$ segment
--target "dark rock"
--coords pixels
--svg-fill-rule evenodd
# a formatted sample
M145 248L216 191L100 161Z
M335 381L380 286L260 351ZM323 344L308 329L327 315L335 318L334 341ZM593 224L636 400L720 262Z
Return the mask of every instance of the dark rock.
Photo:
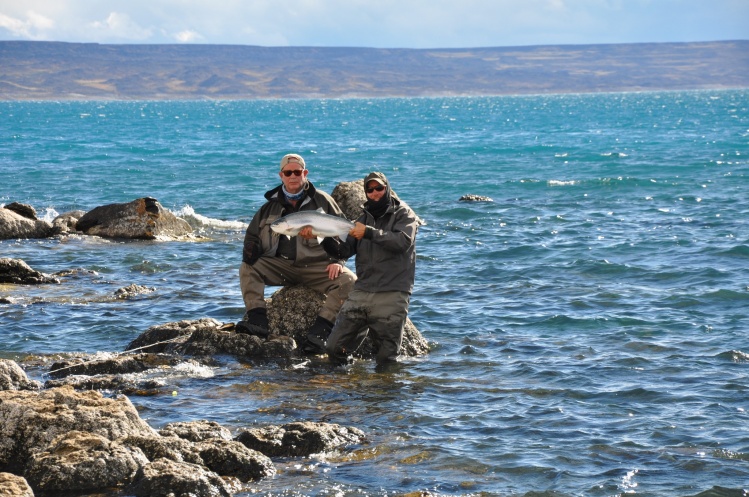
M280 426L273 426L244 430L237 435L236 440L248 447L271 457L307 456L340 448L348 445L362 443L365 438L363 431L353 427L346 427L336 424L305 422L296 422Z
M49 380L44 383L44 388L56 388L68 385L77 390L88 390L115 391L130 395L150 395L154 393L165 386L165 382L159 380L149 379L141 379L137 380L129 376L107 374L94 376L78 375L72 375L61 379Z
M53 236L56 232L52 224L46 221L26 217L13 210L7 208L8 206L0 208L0 240L5 239L18 239L45 238Z
M194 464L204 465L204 462L199 453L198 447L191 441L175 436L159 436L130 436L120 440L121 444L140 448L149 460L153 461L161 458L165 458L175 462L186 462Z
M25 478L9 473L4 473L0 472L0 497L34 497L34 493Z
M195 421L170 423L164 426L159 432L163 437L177 437L194 442L200 442L212 439L232 440L232 434L228 429L213 421L201 420Z
M137 199L129 203L115 204L110 204L98 207L88 212L77 221L76 229L88 235L94 235L109 238L140 239L175 239L187 236L192 233L192 229L187 222L162 207L160 203L154 198L147 197Z
M62 378L71 375L123 374L141 372L155 367L172 366L179 362L178 358L156 354L142 353L133 355L116 355L110 358L100 359L78 359L71 361L61 361L53 363L48 374L52 378Z
M494 202L492 201L494 200L489 197L482 196L473 194L468 194L460 197L459 201L483 202Z
M214 438L198 444L200 455L206 467L222 476L233 476L244 482L265 478L276 474L276 469L268 456L247 447L238 441L218 439Z
M76 210L74 211L70 211L59 215L53 219L52 224L56 232L63 233L67 233L76 231L76 225L78 221L86 212L82 210Z
M40 272L33 269L21 259L0 258L0 283L24 284L28 285L33 284L61 283L58 279L46 274Z
M150 462L140 449L126 446L109 440L102 435L76 431L71 431L56 437L46 450L33 454L25 475L28 481L35 490L48 494L60 492L102 490L129 484L138 470Z
M36 211L33 206L16 202L12 202L12 203L5 205L4 208L12 211L27 219L38 220Z
M33 455L47 449L52 440L73 430L98 434L112 441L131 435L153 436L157 433L140 418L137 411L127 397L121 396L114 399L104 398L98 391L76 392L70 386L39 391L0 391L0 470L21 474Z
M216 474L199 465L183 462L176 462L162 458L154 461L141 468L137 474L133 485L128 489L128 493L141 497L229 497L241 488L238 483L233 485Z
M278 336L271 336L266 340L250 335L235 333L233 324L223 324L211 318L203 318L198 320L173 322L151 327L127 346L127 350L133 350L137 349L170 354L179 354L206 357L211 357L218 354L229 354L239 357L283 358L292 356L296 349L296 343L288 337Z
M23 369L14 361L4 359L0 359L0 390L37 390L41 387L38 381L29 380Z

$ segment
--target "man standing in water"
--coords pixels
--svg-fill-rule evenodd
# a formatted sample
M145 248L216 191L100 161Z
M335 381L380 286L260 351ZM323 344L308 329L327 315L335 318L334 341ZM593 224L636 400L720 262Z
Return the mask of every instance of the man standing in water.
M401 349L402 339L415 277L415 242L418 226L418 219L415 213L391 191L387 178L381 172L372 172L364 178L363 184L366 195L364 210L344 242L334 238L324 238L322 247L332 256L343 259L355 255L357 279L347 300L341 309L332 332L328 338L326 348L332 362L345 363L369 333L376 346L376 361L378 366L396 362Z
M331 330L339 310L349 294L356 277L344 264L343 260L330 257L323 249L309 227L302 229L297 237L276 236L271 230L271 224L280 217L303 210L313 211L321 209L328 214L343 217L341 209L327 193L317 190L307 178L308 172L304 159L298 154L286 154L281 161L279 174L282 184L265 193L266 202L254 216L245 234L242 262L240 268L240 286L247 311L243 319L236 326L236 331L266 337L269 332L264 291L266 285L283 286L302 284L325 295L326 299L317 319L307 333L307 342L300 345L304 351L310 353L323 353L325 341Z

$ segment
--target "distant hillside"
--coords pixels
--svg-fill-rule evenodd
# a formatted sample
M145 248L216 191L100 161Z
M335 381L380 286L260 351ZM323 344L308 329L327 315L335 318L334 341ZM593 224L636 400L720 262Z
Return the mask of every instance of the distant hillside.
M721 42L545 46L456 49L405 49L273 47L212 45L110 45L46 42L0 41L0 100L97 99L224 99L484 95L627 91L673 89L749 88L749 40Z

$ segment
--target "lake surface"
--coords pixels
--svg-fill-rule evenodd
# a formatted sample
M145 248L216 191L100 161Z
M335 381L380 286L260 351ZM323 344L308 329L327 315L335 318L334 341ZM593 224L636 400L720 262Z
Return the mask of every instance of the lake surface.
M0 242L0 257L19 258L46 274L75 269L61 284L36 287L0 285L0 333L0 357L19 360L32 378L45 381L44 361L75 353L118 353L151 325L205 317L234 323L244 312L237 279L244 231L267 190L279 184L277 163L286 152L304 155L313 184L330 193L339 182L362 179L371 170L384 171L396 191L425 222L417 237L417 274L409 317L433 347L429 356L406 360L395 372L379 373L371 361L360 361L347 370L333 370L322 360L263 364L221 358L218 366L185 366L163 373L164 389L158 395L129 397L155 429L169 422L209 419L233 429L306 420L354 426L367 433L367 444L306 459L275 460L280 475L248 485L242 495L379 496L428 491L436 495L517 496L646 496L745 495L749 482L749 90L471 98L162 102L0 102L0 203L27 202L49 221L59 213L152 196L208 237L202 242L121 242L83 236ZM113 298L115 290L134 283L156 290L129 301ZM460 202L466 193L491 197L488 202Z

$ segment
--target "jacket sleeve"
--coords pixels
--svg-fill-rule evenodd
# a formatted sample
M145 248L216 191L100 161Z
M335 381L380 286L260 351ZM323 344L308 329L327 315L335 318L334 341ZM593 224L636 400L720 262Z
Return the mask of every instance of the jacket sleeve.
M252 266L259 258L263 252L261 245L259 232L260 220L263 214L264 209L260 208L257 212L250 223L246 231L244 240L242 261Z
M346 241L340 241L331 237L324 238L321 245L328 255L339 260L341 264L344 264L346 259L347 259L356 254L356 240L350 236L347 236Z
M408 208L401 207L394 212L395 220L391 230L385 230L367 226L364 236L366 238L383 249L395 253L402 253L406 251L414 244L418 228L418 221L416 215Z

